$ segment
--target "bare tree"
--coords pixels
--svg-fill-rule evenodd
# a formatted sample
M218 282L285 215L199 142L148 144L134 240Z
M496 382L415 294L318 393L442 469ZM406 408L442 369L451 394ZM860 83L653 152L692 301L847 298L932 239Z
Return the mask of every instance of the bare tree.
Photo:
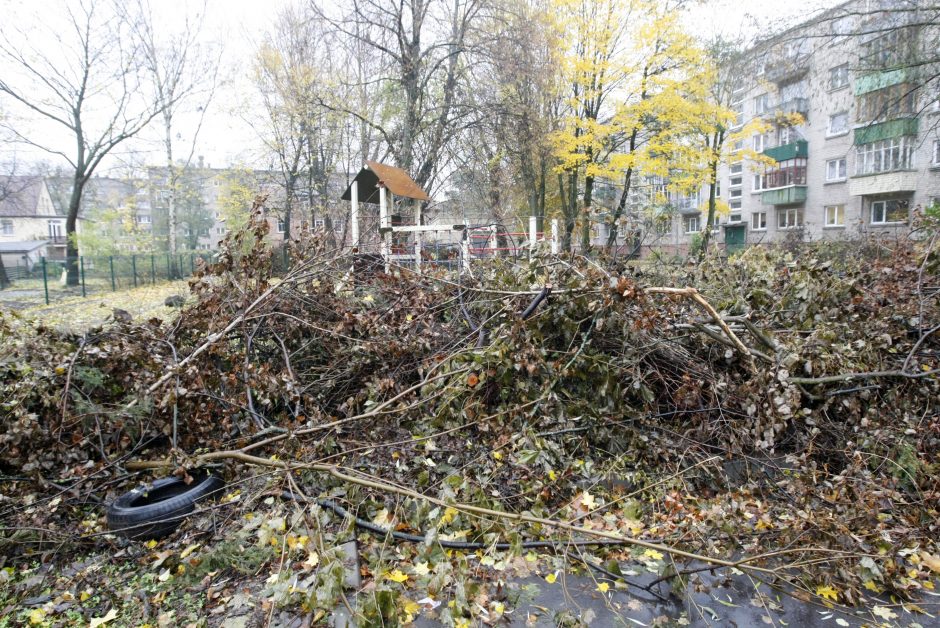
M219 51L200 42L205 10L184 18L182 27L176 32L160 37L155 30L152 8L148 0L136 0L135 4L122 6L125 21L130 25L139 43L143 68L148 77L153 99L160 113L164 134L163 141L166 163L168 234L168 249L171 261L176 259L179 224L177 213L181 193L181 174L191 165L202 124L218 83ZM177 116L186 107L198 112L198 121L192 135L187 141L188 153L177 164L174 152L174 126ZM174 261L171 276L179 276Z
M109 5L91 0L64 4L65 26L61 27L48 19L48 7L42 6L42 16L36 15L28 31L9 21L0 26L0 58L6 66L0 80L0 93L26 113L58 133L50 134L47 129L28 131L18 124L9 127L18 141L67 160L71 171L71 186L66 219L68 284L78 285L76 227L85 187L104 158L122 143L140 133L162 110L161 105L144 97L139 51L129 27ZM60 137L63 131L71 140Z

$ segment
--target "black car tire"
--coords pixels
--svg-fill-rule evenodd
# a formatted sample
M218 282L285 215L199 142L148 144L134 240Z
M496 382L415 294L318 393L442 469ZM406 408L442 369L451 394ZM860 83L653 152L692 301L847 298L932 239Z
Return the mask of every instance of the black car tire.
M219 477L208 474L195 475L192 483L187 485L181 478L165 478L137 488L117 498L107 509L107 523L110 530L129 539L136 540L158 539L167 536L174 531L185 517L193 513L197 501L217 494L224 486L224 481Z

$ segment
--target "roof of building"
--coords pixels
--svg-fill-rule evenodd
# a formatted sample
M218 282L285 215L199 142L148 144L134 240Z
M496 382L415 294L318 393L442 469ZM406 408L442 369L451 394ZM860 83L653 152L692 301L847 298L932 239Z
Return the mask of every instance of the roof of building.
M0 181L0 217L14 217L35 216L37 212L38 200L42 185L42 178L38 176L1 176Z
M18 241L0 242L0 253L28 253L40 248L45 247L49 242L45 240L33 240L31 241Z
M379 184L383 186L396 196L425 201L431 200L428 194L402 169L373 161L367 161L354 180L359 186L359 201L366 203L379 203ZM351 193L352 183L342 195L341 200L351 200Z

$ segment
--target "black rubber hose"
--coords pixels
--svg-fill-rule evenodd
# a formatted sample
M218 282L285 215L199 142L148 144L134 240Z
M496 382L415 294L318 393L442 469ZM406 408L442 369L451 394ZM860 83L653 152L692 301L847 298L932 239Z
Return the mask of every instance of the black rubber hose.
M329 499L316 499L316 503L322 507L330 510L341 517L353 520L358 527L383 536L390 536L397 540L416 543L422 543L426 540L425 536L405 533L388 529L356 516L339 504ZM599 539L597 540L559 540L525 541L518 545L525 549L556 548L569 546L611 546L622 545L626 542L609 539ZM499 551L512 549L514 544L506 542L498 542L494 544L441 540L436 541L442 548L468 550L487 549L491 548ZM281 493L282 498L294 500L300 500L291 491L286 490Z
M522 320L526 320L533 315L535 311L544 299L548 297L552 289L551 285L545 285L540 292L526 309L520 314Z

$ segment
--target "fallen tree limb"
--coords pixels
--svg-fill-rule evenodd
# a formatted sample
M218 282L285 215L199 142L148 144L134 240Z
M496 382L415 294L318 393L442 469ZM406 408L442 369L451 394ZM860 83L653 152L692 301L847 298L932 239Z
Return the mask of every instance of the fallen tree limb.
M794 383L807 385L833 383L859 379L895 378L914 379L918 379L940 374L940 369L931 369L931 370L914 373L909 373L902 370L878 371L855 373L850 373L812 378L814 377L789 377L788 381Z
M209 462L227 459L286 471L309 470L326 473L340 481L355 484L387 493L393 493L446 508L451 507L460 511L487 517L538 525L578 534L614 540L624 544L653 550L691 560L701 561L717 566L732 567L782 577L782 573L777 569L749 564L763 557L746 557L736 560L728 560L697 554L662 544L625 536L614 532L599 530L555 520L519 513L506 512L459 502L450 502L382 481L349 474L345 468L334 465L303 463L290 463L285 461L259 457L237 450L225 450L198 455L189 461L197 467ZM140 461L128 463L125 467L136 470L173 468L173 464L166 460L154 461ZM812 551L804 548L791 550L795 552Z

